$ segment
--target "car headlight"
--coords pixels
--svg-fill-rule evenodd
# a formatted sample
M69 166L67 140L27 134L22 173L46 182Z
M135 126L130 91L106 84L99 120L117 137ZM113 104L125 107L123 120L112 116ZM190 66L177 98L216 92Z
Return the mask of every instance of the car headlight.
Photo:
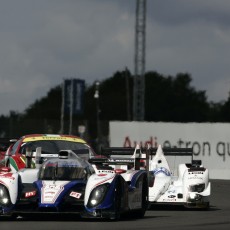
M201 200L202 196L199 194L195 193L191 193L190 192L188 201L191 201L192 202Z
M11 204L9 193L6 187L5 186L0 184L0 204L4 206L7 206Z
M189 190L192 192L198 192L199 193L204 191L205 187L205 183L200 183L202 184L191 185L189 186Z
M104 184L102 185L101 185L97 187L91 192L87 206L91 208L96 206L102 202L105 196L109 186L108 184Z

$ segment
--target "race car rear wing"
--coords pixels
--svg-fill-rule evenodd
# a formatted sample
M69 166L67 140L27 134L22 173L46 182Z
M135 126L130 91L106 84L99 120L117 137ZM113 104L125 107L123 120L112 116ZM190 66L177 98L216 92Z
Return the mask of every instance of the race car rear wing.
M112 159L106 158L92 158L88 160L89 162L89 163L93 164L97 164L112 165L120 165L133 164L135 161L135 159L127 158L120 159L116 158L110 158Z
M193 148L162 148L163 151L165 156L191 156L193 160ZM146 149L146 152L149 152L150 157L151 156L156 154L157 150L157 148L156 148L150 147L152 148Z
M102 148L101 151L101 155L105 155L109 156L114 155L133 155L134 153L138 148L128 147L108 147L106 148ZM193 148L177 148L173 147L175 148L162 148L164 155L179 156L193 156ZM141 147L140 150L140 152L145 153L149 152L149 155L155 155L157 151L158 148L150 147L151 148L144 147L146 148Z
M135 148L130 148L116 147L112 147L102 148L101 151L101 155L105 157L103 158L95 158L89 159L89 162L93 164L100 165L98 164L105 165L126 165L134 167L135 170L139 170L141 166L140 161L141 159L146 160L146 157L143 157L139 147L138 146ZM113 156L115 157L110 157ZM123 157L126 156L128 157ZM135 154L135 158L134 156Z
M105 147L101 148L101 155L107 156L116 155L133 155L135 150L136 150L136 148L130 147Z
M129 156L134 159L133 161L135 164L135 168L140 168L140 160L146 160L146 167L148 167L149 160L156 154L158 148L150 147L139 147L138 144L136 148L130 147L112 147L102 148L101 151L101 155L108 157L108 159L112 156L114 156L115 158L111 158L113 159L117 159L116 158L116 156L120 156L120 158L116 160L121 160L121 156ZM191 160L193 163L193 148L162 148L164 155L169 156L191 156Z

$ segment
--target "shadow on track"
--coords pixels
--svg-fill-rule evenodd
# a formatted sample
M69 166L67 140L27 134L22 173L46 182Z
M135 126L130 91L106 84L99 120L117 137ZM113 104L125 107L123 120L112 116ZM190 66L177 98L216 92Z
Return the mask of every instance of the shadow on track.
M54 222L52 221L59 222L116 222L116 220L111 220L103 218L83 218L79 215L75 214L65 214L61 213L63 214L51 214L47 215L39 214L28 214L24 216L10 217L0 217L0 223L1 221L18 222L28 222L32 221L39 222L41 221L46 222ZM125 221L135 221L139 220L139 218L134 217L133 217L129 215L123 214L118 221L120 222ZM155 218L155 216L145 216L142 218L140 218L141 219L148 219Z
M208 208L203 209L199 208L187 208L183 206L177 205L153 205L147 210L150 211L203 211L201 212L206 211L217 211L221 209L219 209L215 206L211 206L207 209Z

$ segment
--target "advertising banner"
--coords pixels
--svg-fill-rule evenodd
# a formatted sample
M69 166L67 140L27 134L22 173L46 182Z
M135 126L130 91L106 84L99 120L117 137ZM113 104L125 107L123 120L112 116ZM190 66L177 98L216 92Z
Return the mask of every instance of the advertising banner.
M164 147L172 147L187 148L185 147L193 148L194 155L194 159L198 159L202 160L202 164L209 169L211 179L230 179L230 124L226 123L178 123L156 122L124 122L114 121L110 123L110 146L116 147L120 146L135 147L137 143L144 147L148 144L153 147L157 147L160 143ZM175 159L170 164L176 165ZM183 163L189 163L188 161ZM176 159L177 160L183 160L181 159Z
M83 103L85 88L85 81L80 79L74 79L72 85L73 83L73 114L82 114L83 112L84 106L83 108Z
M64 82L64 110L65 114L70 114L70 112L74 115L83 113L83 103L85 87L85 81L80 79L66 79Z
M65 114L69 114L70 112L71 102L72 86L72 80L68 79L67 78L64 82L64 88L63 86L64 93L63 91L64 96L63 101L64 99L64 112Z

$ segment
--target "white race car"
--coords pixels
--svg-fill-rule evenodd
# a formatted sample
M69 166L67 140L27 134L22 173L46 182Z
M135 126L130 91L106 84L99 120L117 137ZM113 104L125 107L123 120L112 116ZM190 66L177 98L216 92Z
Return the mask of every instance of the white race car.
M26 160L26 167L16 172L11 172L10 167L2 167L0 173L0 216L9 215L19 215L21 216L33 213L46 213L72 213L81 215L83 217L118 219L122 213L135 213L135 217L143 217L148 206L148 183L146 171L133 169L126 170L120 169L115 169L109 165L128 164L134 160L99 158L91 158L90 162L78 156L81 156L70 150L60 151L59 158L52 158L48 159L40 165L41 157L41 148L37 148L35 162L37 168L30 168L33 154L28 152ZM84 151L90 151L85 148Z
M177 176L172 175L170 168L165 155L176 156L192 156L193 154L192 149L189 148L185 149L176 148L168 149L163 150L160 145L157 150L153 148L148 150L150 155L149 166L149 173L150 171L149 180L149 201L153 204L167 204L171 205L176 204L180 204L188 208L200 208L204 209L209 208L209 200L211 193L211 184L209 181L209 173L207 168L202 165L200 160L193 160L189 163L180 163L177 168Z
M193 152L192 148L162 148L160 144L157 148L139 148L137 145L136 149L127 147L123 148L119 148L113 147L102 150L102 154L111 156L116 154L121 155L132 155L131 158L137 158L141 156L139 166L148 171L149 191L148 197L149 201L152 206L161 204L162 205L181 205L188 208L198 208L205 209L209 208L209 200L211 193L211 184L209 181L209 174L208 169L203 166L200 160L193 160ZM180 160L185 156L190 158L191 162L185 163L180 162L177 166L175 174L172 168L170 169L166 156L180 158ZM144 156L145 160L142 160Z

